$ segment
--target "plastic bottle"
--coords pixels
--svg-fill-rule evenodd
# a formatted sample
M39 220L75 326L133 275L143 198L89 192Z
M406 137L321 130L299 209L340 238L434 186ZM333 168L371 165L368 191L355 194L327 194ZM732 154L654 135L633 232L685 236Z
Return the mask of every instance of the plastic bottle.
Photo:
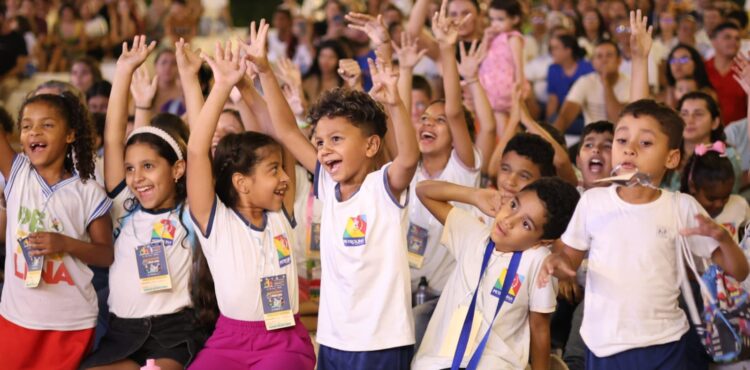
M139 369L144 370L161 370L161 368L155 364L155 360L153 359L147 359L146 363L147 364Z
M427 295L428 283L426 277L422 276L420 279L415 297L415 301L416 305L420 305L424 303L427 299Z

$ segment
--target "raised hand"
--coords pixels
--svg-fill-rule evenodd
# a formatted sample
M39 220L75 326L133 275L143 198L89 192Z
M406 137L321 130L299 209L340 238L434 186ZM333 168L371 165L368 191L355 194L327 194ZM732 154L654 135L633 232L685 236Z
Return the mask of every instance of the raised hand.
M460 55L460 61L458 65L458 69L459 73L464 80L469 81L478 77L478 70L481 63L486 56L487 50L485 41L480 44L477 40L474 40L471 45L468 51L466 50L465 45L462 43L459 49Z
M302 84L302 76L299 67L295 64L288 58L283 58L278 61L277 65L278 69L278 77L284 84L289 85L292 89L297 89L301 88Z
M217 42L215 48L215 55L212 57L204 53L201 56L205 62L209 64L213 72L215 86L232 87L240 81L244 76L247 68L247 64L240 56L239 50L235 52L232 51L231 43L227 42L222 48L221 42Z
M642 58L647 58L653 42L652 34L653 30L653 26L647 26L648 16L642 16L642 12L639 8L637 11L630 11L630 23L631 31L630 42L632 57L635 58L639 57Z
M373 42L375 47L377 47L386 43L390 42L390 37L381 15L378 15L377 18L370 15L354 12L350 12L344 17L349 23L348 27L366 33L372 42Z
M122 48L122 52L117 62L117 66L124 68L132 72L142 64L146 60L148 56L156 47L156 42L152 41L150 44L146 45L146 35L134 36L132 47L128 48L127 42L123 42Z
M268 61L266 48L267 34L270 26L266 23L265 19L261 19L257 29L255 21L251 22L250 29L250 36L246 43L239 42L245 54L245 57L253 64L254 70L258 73L265 73L270 71L270 65Z
M433 34L438 43L444 46L453 45L457 42L458 36L458 31L460 27L471 19L472 15L468 14L458 21L450 19L447 13L447 6L448 0L443 0L441 6L440 10L433 15L432 24L432 28Z
M691 236L696 235L709 237L719 242L732 241L731 237L725 228L715 222L711 219L702 214L697 214L695 217L697 223L697 227L680 229L680 234L684 236Z
M175 43L175 51L177 64L179 73L185 75L196 75L199 71L202 64L202 61L200 57L201 51L200 49L193 51L188 43L185 42L183 38L180 38L178 42Z
M136 107L150 107L157 91L158 75L156 75L151 79L148 72L145 67L141 66L134 73L131 81L130 90Z
M750 95L750 51L746 55L742 55L742 53L738 53L734 60L734 63L732 67L734 79L738 82L745 92L745 93Z
M358 63L353 59L340 59L339 62L339 67L337 71L339 75L345 82L347 87L353 90L360 89L360 91L362 87L361 80L361 69Z
M368 59L368 63L373 82L373 86L369 93L376 100L385 105L397 105L400 101L397 85L399 74L390 63L386 63L380 59L373 61L372 59Z
M412 36L407 32L401 32L401 42L400 47L393 41L392 46L396 53L399 64L399 68L412 70L416 64L420 61L422 57L426 54L427 50L425 49L420 50L418 46L418 38Z

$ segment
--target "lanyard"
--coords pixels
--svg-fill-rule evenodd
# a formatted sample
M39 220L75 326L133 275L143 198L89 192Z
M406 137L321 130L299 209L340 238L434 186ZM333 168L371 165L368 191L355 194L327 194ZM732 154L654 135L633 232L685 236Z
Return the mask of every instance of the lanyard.
M490 240L486 248L483 259L479 276L479 280L471 301L468 312L463 324L451 367L452 370L457 370L459 369L467 347L473 321L477 298L477 294L480 288L481 281L487 267L490 257L495 246L494 242ZM500 296L496 308L495 313L486 333L474 352L466 369L471 370L476 369L487 342L495 320L508 294L516 274L521 258L522 252L514 252L507 270Z

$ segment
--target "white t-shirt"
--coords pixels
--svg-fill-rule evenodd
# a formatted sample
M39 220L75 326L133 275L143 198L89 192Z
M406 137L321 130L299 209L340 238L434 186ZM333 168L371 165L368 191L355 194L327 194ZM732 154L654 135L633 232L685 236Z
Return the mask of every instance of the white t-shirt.
M736 194L731 194L728 201L725 205L722 211L718 216L714 218L714 221L725 227L730 233L734 241L738 243L738 233L739 229L745 221L750 220L750 207L746 199Z
M579 104L582 108L584 119L586 124L602 120L607 120L607 113L604 95L604 88L598 73L590 73L579 78L572 86L565 100ZM628 76L620 73L617 81L614 87L614 93L618 101L622 103L629 102L629 90L630 80Z
M681 218L683 227L696 227L695 215L706 213L692 196L662 190L659 199L646 204L631 204L622 200L617 193L615 185L605 188L588 189L581 198L566 231L560 238L567 246L583 251L588 251L588 267L581 334L585 343L597 357L608 356L632 349L677 341L688 329L688 322L677 301L680 291L677 267L676 245L678 234L677 217ZM708 237L692 236L686 239L693 253L708 259L718 243ZM679 202L679 212L676 208L675 193Z
M414 323L411 311L410 277L407 256L406 239L408 194L405 190L398 201L391 193L387 177L388 164L367 175L358 192L346 201L339 201L338 185L318 163L316 170L315 188L317 197L323 204L321 223L321 260L322 272L320 306L318 321L317 341L323 345L345 351L373 351L415 344Z
M214 280L216 295L220 311L223 315L236 320L249 321L262 321L264 314L260 283L263 277L285 274L291 307L294 313L298 313L298 277L293 253L288 253L294 243L294 222L283 212L265 212L265 228L256 228L235 211L225 205L216 197L204 236L193 219L193 223ZM280 258L278 248L285 249L291 259L285 264L286 258Z
M421 269L411 268L411 287L415 292L421 277L426 277L430 288L438 293L443 289L449 276L455 267L455 260L448 250L438 244L443 231L443 226L425 207L416 195L416 187L418 182L431 179L422 167L420 162L409 188L410 203L408 207L410 230L407 234L407 241L410 233L417 234L414 230L427 231L427 237L423 263ZM479 153L475 149L474 153L475 161L475 168L468 168L462 162L454 149L446 166L440 174L432 179L449 182L463 186L479 188L479 170L481 166ZM457 203L454 206L469 210L473 207L469 205Z
M123 181L111 195L114 203L111 214L114 222L115 248L114 261L109 270L109 285L110 291L108 301L110 311L120 318L140 318L174 313L192 305L189 289L189 283L192 264L192 255L196 242L194 234L183 227L180 217L180 207L168 210L149 211L139 207L129 213L124 206L127 199L135 197ZM163 240L172 289L146 293L141 290L136 254L137 247L151 243L152 237ZM182 215L187 215L189 211L186 205Z
M469 308L478 279L491 228L478 221L470 212L454 207L447 218L441 241L446 248L457 259L457 266L444 289L412 365L413 370L450 368L455 348L451 348L449 356L441 356L441 350L448 333L452 317L459 306ZM556 302L555 288L551 283L542 288L537 288L536 277L546 256L550 253L547 247L524 250L517 272L517 278L492 327L492 331L479 363L478 369L523 369L527 365L530 349L530 329L528 321L529 312L551 313L555 310ZM503 280L513 254L493 251L485 274L481 282L477 298L475 315L481 315L482 323L476 337L478 343L486 332L496 310L498 298L492 294L493 288L501 289ZM466 352L460 367L466 367L473 353ZM463 325L464 315L459 321Z
M36 231L52 231L86 242L90 241L87 229L90 223L108 212L112 204L103 190L94 180L82 181L76 174L50 187L33 168L27 156L19 153L14 159L5 190L7 202L7 212L5 282L0 303L0 314L6 319L17 325L33 330L81 330L95 327L98 310L97 299L92 283L93 272L85 263L68 254L49 255L45 257L41 280L37 288L25 288L26 265L18 239Z

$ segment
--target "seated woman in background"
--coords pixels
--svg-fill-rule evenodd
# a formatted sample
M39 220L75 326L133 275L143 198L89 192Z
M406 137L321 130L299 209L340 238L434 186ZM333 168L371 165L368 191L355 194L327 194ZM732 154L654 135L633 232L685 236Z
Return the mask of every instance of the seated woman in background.
M549 122L553 122L559 112L560 107L564 101L571 87L576 80L582 76L594 71L593 66L587 61L583 59L586 53L584 49L579 46L575 37L567 34L558 34L550 39L549 44L550 54L552 57L554 64L550 65L547 76L547 84L548 100L546 108L546 117ZM583 127L583 120L580 115L570 127L567 132L571 134L578 135Z

